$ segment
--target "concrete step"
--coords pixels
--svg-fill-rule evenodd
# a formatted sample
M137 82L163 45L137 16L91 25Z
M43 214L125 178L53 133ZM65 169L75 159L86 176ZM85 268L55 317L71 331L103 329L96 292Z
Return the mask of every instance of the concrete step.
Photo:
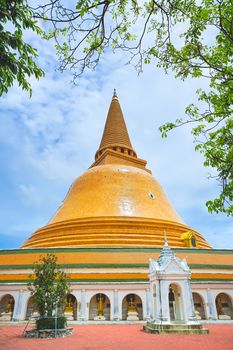
M182 324L177 325L177 324L166 325L156 324L152 324L148 323L148 324L143 326L143 330L148 333L157 334L207 334L209 333L208 329L203 328L203 326L199 324L188 325Z
M148 323L149 326L153 328L155 326L156 328L167 329L201 329L204 327L200 324L193 324L189 325L183 324L155 324Z

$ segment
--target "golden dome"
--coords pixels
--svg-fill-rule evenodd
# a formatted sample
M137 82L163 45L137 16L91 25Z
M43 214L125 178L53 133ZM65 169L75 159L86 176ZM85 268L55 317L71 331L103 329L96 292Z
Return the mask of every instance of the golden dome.
M169 202L161 186L145 167L146 161L139 159L133 150L131 145L121 109L115 93L110 107L102 139L95 162L90 169L74 181L63 203L47 226L38 230L24 243L23 248L42 247L156 247L164 245L163 237L165 228L170 246L179 247L187 247L187 243L194 237L198 248L210 248L210 246L199 233L188 227L182 220ZM121 147L114 147L121 144ZM115 133L114 124L117 131Z
M67 220L71 220L79 218L91 218L103 216L125 216L147 218L153 218L159 220L166 220L182 224L184 223L172 207L165 195L161 186L154 178L154 177L144 170L132 166L116 165L103 165L91 168L78 178L74 182L64 202L53 218L50 223L51 224Z

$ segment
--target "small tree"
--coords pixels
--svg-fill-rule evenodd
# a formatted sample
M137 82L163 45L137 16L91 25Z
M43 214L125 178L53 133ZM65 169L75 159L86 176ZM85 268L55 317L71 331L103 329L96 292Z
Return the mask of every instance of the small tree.
M64 306L66 302L66 297L70 290L69 286L67 282L67 275L61 270L59 270L57 263L57 257L53 254L50 253L45 256L40 258L39 262L35 264L34 271L34 276L30 276L31 280L28 287L31 292L35 297L35 303L37 307L39 314L41 318L50 318L55 316L55 309L64 310Z

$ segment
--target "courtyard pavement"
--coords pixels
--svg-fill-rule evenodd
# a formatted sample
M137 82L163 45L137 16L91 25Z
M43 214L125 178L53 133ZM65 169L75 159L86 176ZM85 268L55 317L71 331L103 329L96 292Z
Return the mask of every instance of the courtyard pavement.
M0 325L0 349L3 350L97 350L150 350L155 349L168 350L233 350L233 324L221 325L217 325L209 324L205 326L210 330L210 335L156 335L144 333L141 324L136 325L74 325L73 335L69 337L56 339L27 339L23 337L23 331L26 326L18 326L14 325L6 326Z

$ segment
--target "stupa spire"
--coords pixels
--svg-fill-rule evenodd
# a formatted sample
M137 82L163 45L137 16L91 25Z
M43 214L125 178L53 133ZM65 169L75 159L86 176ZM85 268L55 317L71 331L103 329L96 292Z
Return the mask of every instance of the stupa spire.
M164 229L164 247L168 247L168 243L166 233L166 229Z
M99 148L96 153L96 161L106 149L109 149L135 157L137 157L135 151L133 150L129 136L124 118L118 98L116 91L116 89L114 89L112 100L109 109L102 137Z
M175 254L170 248L168 244L168 243L166 235L166 229L164 229L164 245L159 257L157 261L157 262L159 266L163 265L172 258L176 258Z

